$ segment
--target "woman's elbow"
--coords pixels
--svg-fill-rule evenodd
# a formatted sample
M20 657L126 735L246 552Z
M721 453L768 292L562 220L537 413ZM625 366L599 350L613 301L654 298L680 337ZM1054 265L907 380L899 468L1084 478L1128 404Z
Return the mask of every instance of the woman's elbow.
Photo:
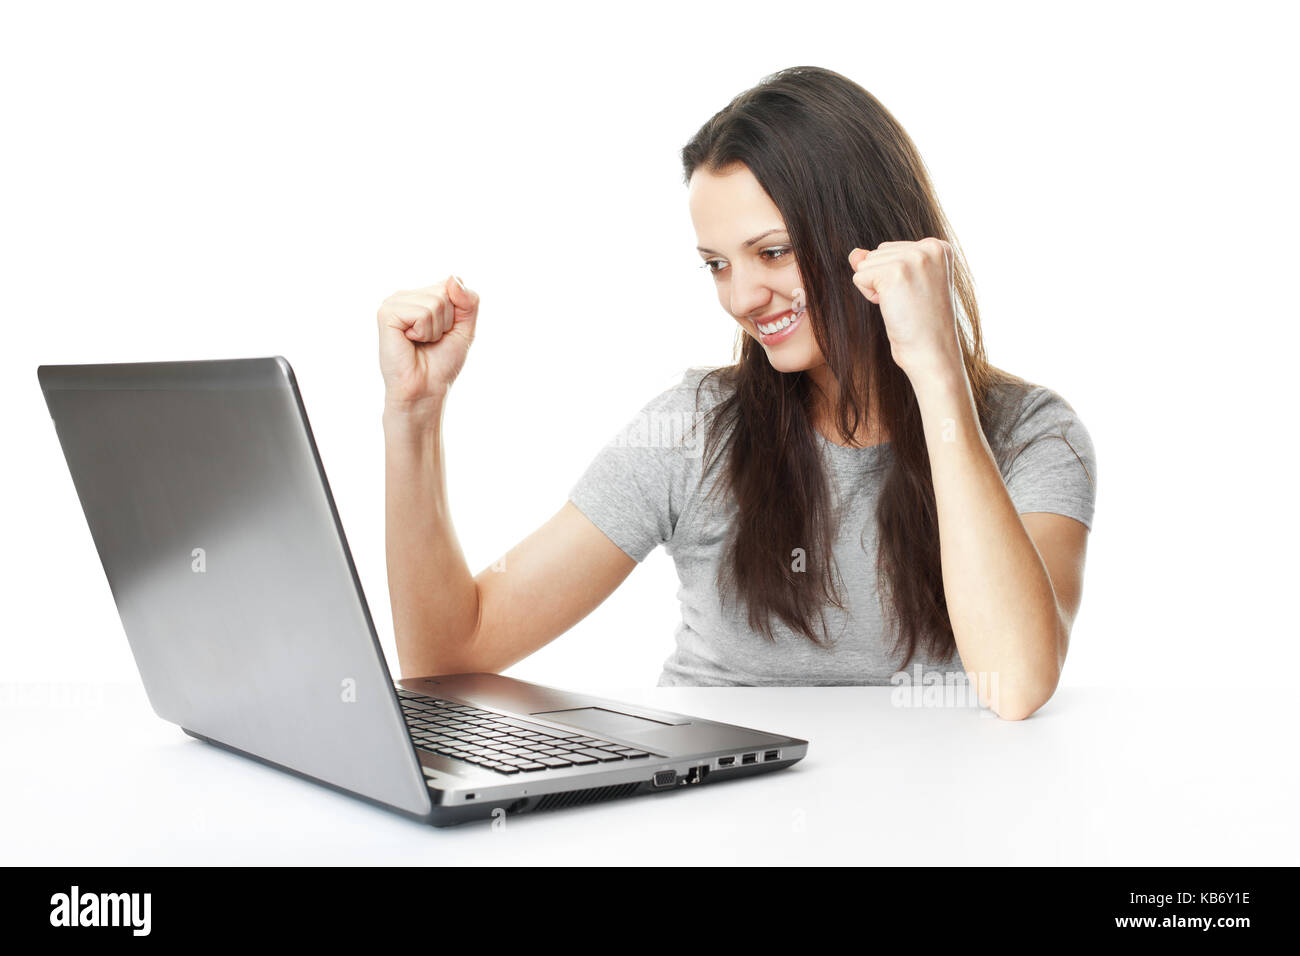
M1055 679L1046 684L1037 686L1026 683L1000 688L995 700L990 703L990 708L1003 720L1024 720L1042 708L1053 695L1057 684Z

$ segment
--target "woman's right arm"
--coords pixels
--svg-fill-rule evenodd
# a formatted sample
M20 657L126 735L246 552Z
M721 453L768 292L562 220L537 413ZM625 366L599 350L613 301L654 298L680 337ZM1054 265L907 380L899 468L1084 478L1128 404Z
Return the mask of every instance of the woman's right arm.
M478 298L450 277L440 284L390 295L379 310L381 368L385 381L386 550L390 598L401 674L405 677L474 672L498 672L544 646L593 611L632 571L636 563L569 502L500 561L473 577L454 531L447 499L441 421L448 391L465 360L477 320Z

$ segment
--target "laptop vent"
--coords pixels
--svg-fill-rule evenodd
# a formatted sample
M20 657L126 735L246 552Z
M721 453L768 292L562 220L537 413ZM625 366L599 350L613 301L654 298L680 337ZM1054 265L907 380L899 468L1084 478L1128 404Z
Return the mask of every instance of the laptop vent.
M629 796L636 792L640 785L637 781L628 783L560 793L547 794L539 798L533 810L555 809L604 801Z

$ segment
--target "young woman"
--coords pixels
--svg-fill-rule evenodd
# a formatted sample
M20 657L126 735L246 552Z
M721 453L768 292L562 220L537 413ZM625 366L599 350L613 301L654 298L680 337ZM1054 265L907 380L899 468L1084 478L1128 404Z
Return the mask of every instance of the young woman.
M656 545L664 545L678 566L683 617L660 684L884 684L910 667L929 684L935 673L976 675L981 700L1006 719L1023 719L1044 704L1057 687L1081 593L1086 543L1094 508L1095 455L1087 431L1060 395L992 367L985 358L972 282L915 146L893 116L870 93L834 71L804 66L781 71L740 95L705 124L681 152L702 266L712 272L720 305L740 326L737 362L717 370L688 369L681 382L653 399L593 461L557 514L507 554L504 568L471 575L456 538L447 502L440 426L444 400L473 339L479 298L455 279L389 296L378 312L381 364L386 384L387 562L401 671L407 675L503 670L549 642L597 607Z

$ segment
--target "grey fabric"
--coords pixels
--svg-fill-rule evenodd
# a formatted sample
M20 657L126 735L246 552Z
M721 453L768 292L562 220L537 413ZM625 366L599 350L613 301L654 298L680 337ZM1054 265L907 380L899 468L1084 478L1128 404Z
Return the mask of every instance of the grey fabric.
M724 608L715 583L735 505L731 500L706 499L722 468L716 464L705 476L703 454L709 411L723 395L711 382L696 405L696 387L707 369L696 368L645 405L597 455L570 491L569 499L624 552L639 562L661 544L676 562L682 619L676 630L676 648L666 660L658 685L887 685L899 669L877 591L875 506L892 452L889 443L853 450L819 437L840 521L834 553L846 609L826 608L831 647L819 647L774 619L775 644L750 629L744 607L733 601ZM996 391L996 412L990 443L1017 512L1052 512L1073 517L1091 529L1095 499L1096 459L1089 434L1070 406L1056 393L1040 386L1025 391L1002 386ZM950 676L964 671L957 653L948 660L932 660L919 650L906 672L918 676L934 671Z

